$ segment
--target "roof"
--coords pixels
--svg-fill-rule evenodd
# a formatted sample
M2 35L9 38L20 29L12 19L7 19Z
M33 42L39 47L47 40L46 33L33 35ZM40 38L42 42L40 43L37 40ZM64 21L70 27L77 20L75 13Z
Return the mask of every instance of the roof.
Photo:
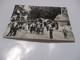
M57 15L55 19L53 20L60 21L69 21L69 18L67 13L64 13Z

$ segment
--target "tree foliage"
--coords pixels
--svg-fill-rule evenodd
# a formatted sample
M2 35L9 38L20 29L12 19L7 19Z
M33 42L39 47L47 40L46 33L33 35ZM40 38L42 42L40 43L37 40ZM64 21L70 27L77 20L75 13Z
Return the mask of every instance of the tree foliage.
M50 19L54 20L57 15L60 14L61 14L61 8L59 7L43 7L35 6L37 7L33 6L30 6L31 9L29 14L28 15L29 20L30 19L34 19L41 18Z

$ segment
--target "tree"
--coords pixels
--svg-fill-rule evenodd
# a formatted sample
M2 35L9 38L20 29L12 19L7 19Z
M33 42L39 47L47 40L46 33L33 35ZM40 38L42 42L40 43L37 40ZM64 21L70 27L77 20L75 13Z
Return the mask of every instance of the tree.
M59 7L44 7L34 6L30 6L31 9L29 15L28 13L28 18L31 19L43 18L48 19L54 20L57 15L60 14L61 14L61 8Z

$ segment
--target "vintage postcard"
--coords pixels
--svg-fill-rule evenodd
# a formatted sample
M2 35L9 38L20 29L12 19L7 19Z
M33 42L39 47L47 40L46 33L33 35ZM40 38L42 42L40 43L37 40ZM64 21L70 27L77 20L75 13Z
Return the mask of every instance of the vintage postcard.
M19 5L15 5L10 21L5 32L3 37L6 38L18 39L23 40L30 41L28 40L33 41L42 41L47 42L45 41L50 42L55 42L53 41L60 42L73 42L75 41L71 26L69 19L68 14L66 7L56 7L40 6L33 6Z

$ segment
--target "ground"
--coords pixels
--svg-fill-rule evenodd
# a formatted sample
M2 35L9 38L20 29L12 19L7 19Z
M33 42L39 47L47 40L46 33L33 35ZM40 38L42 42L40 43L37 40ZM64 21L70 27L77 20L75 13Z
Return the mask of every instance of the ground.
M32 35L28 29L27 31L25 30L17 31L17 33L15 37L14 38L16 37L21 38L23 38L28 39L26 38L31 39L43 39L48 40L49 39L50 41L49 34L49 30L48 32L45 28L44 33L45 34L40 34L32 33ZM63 32L57 30L53 30L53 39L51 40L74 40L74 36L73 36L72 32L68 32L67 34L68 34L67 38L64 38ZM9 31L9 28L7 28L7 32L4 34L7 35Z

